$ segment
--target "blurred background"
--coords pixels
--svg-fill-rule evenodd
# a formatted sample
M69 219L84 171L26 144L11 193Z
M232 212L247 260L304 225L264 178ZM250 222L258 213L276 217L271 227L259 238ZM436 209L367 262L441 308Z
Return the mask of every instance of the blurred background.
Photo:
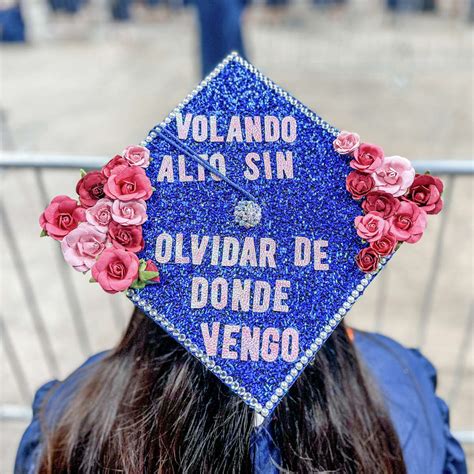
M405 245L346 319L351 326L385 333L406 345L421 348L439 370L439 394L450 403L452 427L462 441L474 468L473 361L473 142L473 42L474 0L140 0L1 0L0 4L1 76L0 122L2 134L1 174L1 258L0 473L11 473L17 444L30 418L29 406L36 387L53 378L64 378L90 354L111 347L117 340L132 310L125 298L108 296L64 265L57 243L50 239L39 240L38 216L53 195L69 193L78 179L78 169L98 166L131 143L140 143L151 127L162 120L229 51L238 50L262 71L336 127L358 131L365 140L382 145L387 154L407 156L420 170L429 169L445 178L445 211L430 223L424 238L415 246Z

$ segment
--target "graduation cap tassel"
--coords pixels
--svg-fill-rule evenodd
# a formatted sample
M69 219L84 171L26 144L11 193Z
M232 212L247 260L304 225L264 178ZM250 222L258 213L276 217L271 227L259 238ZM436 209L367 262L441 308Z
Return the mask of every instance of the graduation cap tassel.
M226 176L186 145L178 140L174 135L163 128L157 127L155 130L158 136L188 157L194 160L213 174L218 177L238 191L246 196L249 200L242 200L238 202L234 212L235 222L246 228L254 227L260 223L262 214L260 205L256 202L256 198L246 190Z

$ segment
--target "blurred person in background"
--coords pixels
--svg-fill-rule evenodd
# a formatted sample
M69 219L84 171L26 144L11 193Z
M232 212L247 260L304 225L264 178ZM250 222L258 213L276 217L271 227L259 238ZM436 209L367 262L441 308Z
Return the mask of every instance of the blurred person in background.
M94 356L63 382L50 381L37 392L33 405L34 419L23 436L17 455L15 474L43 474L117 472L132 474L157 473L253 473L258 474L336 472L347 474L467 474L463 450L450 433L448 409L445 403L435 395L436 375L434 367L417 351L406 349L391 339L380 335L353 331L341 323L279 404L273 415L258 428L254 427L254 412L158 325L136 308L122 339L114 349Z
M3 42L23 42L26 40L25 25L22 13L20 2L14 2L10 4L6 3L0 4L0 40Z
M241 23L242 15L245 4L244 0L195 0L198 14L201 56L201 61L202 75L205 76L228 54L233 51L238 52L241 56L245 57L245 50L242 36Z
M75 14L81 10L81 8L87 4L87 0L48 0L48 4L53 12L64 12L70 14Z
M313 0L313 4L316 6L320 7L331 6L338 6L343 5L347 3L346 0Z
M436 0L387 0L386 6L389 10L394 11L399 11L403 10L416 11L431 12L436 10Z

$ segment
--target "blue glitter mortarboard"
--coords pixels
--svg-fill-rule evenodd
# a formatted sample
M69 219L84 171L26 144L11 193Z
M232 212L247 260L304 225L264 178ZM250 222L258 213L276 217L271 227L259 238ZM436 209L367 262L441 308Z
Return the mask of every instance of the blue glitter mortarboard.
M161 326L249 405L264 417L269 415L367 286L375 273L364 274L357 266L355 256L366 246L354 230L354 219L362 213L361 205L346 191L346 179L351 170L348 161L335 152L332 144L339 132L234 53L227 58L160 124L152 130L142 144L150 150L153 160L146 172L156 190L148 202L148 220L142 228L146 246L139 257L155 261L160 271L161 283L138 290L129 290L128 295L135 304ZM261 210L261 221L253 227L240 226L234 214L243 198L247 203L255 201ZM209 172L204 161L220 171L230 183Z

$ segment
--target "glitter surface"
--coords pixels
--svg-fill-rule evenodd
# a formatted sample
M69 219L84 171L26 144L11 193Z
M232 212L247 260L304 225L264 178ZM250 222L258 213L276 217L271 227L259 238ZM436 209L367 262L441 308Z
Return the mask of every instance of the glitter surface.
M336 313L343 316L351 304L368 283L355 263L355 256L364 245L357 236L353 224L355 216L362 213L359 203L353 200L345 188L345 179L350 170L347 160L333 151L334 129L315 116L294 99L279 89L237 56L233 56L210 81L182 106L181 114L216 116L217 132L225 136L231 116L274 116L280 118L291 116L297 120L297 138L292 144L281 141L254 143L239 142L225 143L195 142L190 134L183 142L199 154L221 153L225 157L226 175L254 195L262 210L261 224L247 229L235 223L234 209L243 196L226 182L213 180L206 170L206 181L179 182L178 177L178 151L154 134L146 141L154 161L146 171L156 190L147 204L149 218L143 227L146 246L140 257L155 260L156 237L166 231L176 242L176 234L183 233L183 256L190 256L190 236L232 236L242 245L246 237L254 237L256 245L262 237L273 238L277 243L276 268L264 268L238 265L226 267L211 264L210 241L201 265L175 263L175 246L169 263L159 265L162 282L134 293L142 299L141 307L150 315L150 307L173 324L175 331L168 331L178 340L187 339L205 354L201 323L221 323L217 354L209 358L226 373L218 376L238 394L249 393L252 398L245 400L253 407L267 416L286 392L297 374L301 372L317 350L314 342L327 337L341 319L332 319ZM269 282L273 289L276 280L288 280L291 284L286 302L289 312L274 312L232 311L229 304L221 310L215 310L209 302L203 309L191 309L191 283L193 277L204 277L210 282L217 277L223 277L231 288L233 279ZM299 332L299 356L292 362L286 362L280 355L273 362L221 358L224 325L229 325L279 329L294 328ZM273 168L273 179L263 178L263 162L257 163L261 176L252 182L244 177L246 155L250 152L270 154L272 165L276 152L293 152L294 179L278 179ZM315 271L313 264L299 268L294 265L295 236L328 241L326 262L329 266L329 271ZM175 182L156 182L164 155L173 157ZM187 174L197 177L197 166L190 158L186 158ZM166 130L177 136L176 120L167 120ZM238 332L232 335L237 340L233 350L239 352L240 336Z

